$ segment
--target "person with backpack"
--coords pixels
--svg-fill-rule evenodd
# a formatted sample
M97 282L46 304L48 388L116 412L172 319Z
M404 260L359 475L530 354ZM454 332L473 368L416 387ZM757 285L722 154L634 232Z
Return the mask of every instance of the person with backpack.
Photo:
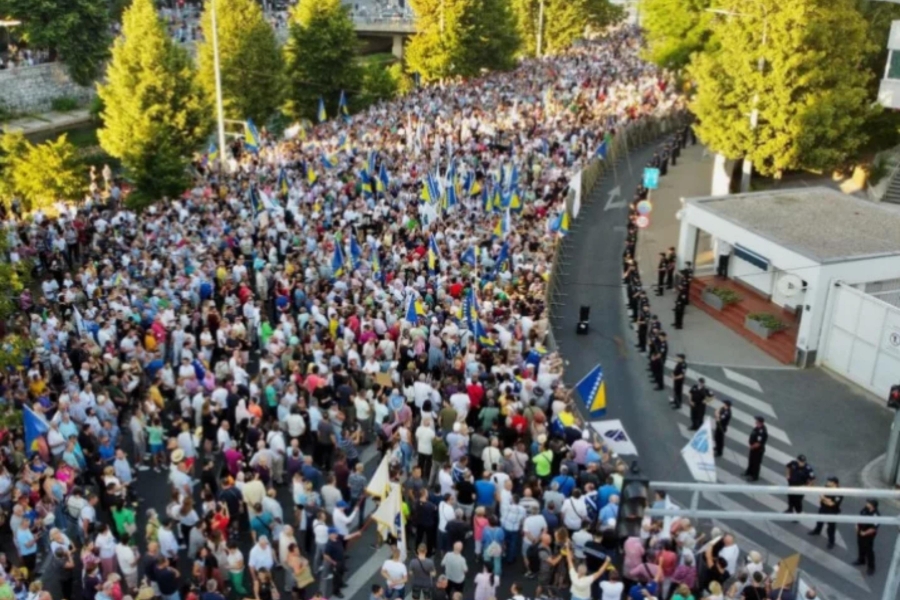
M489 524L482 533L482 545L483 559L487 565L492 567L492 571L497 578L501 577L501 559L504 552L505 532L494 515L488 517Z

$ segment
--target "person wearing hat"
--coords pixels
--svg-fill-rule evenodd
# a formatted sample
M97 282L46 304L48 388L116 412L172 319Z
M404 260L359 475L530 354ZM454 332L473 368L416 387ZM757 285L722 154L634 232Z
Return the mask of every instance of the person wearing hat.
M749 481L757 481L759 478L760 469L763 458L768 437L764 416L757 415L755 418L755 427L751 432L749 438L749 448L748 465L744 475Z
M857 543L858 551L858 558L853 564L858 566L867 565L867 575L874 575L875 569L874 541L877 535L879 526L878 524L862 522L856 524ZM867 517L872 516L877 517L881 516L878 507L878 500L873 498L869 498L860 513L860 517Z
M714 437L714 455L721 458L724 448L724 440L732 415L731 408L733 402L729 399L724 399L722 405L715 410L714 417L715 422Z
M815 479L815 475L814 471L807 461L805 455L801 454L795 460L790 462L786 467L786 478L790 487L808 486L814 483ZM795 513L799 514L803 512L803 495L792 494L788 496L788 506L787 513Z
M819 514L840 514L840 508L843 500L843 496L833 495L822 495L820 498ZM836 523L828 523L826 529L828 540L828 549L832 549L835 544L835 537ZM840 485L837 477L832 476L827 479L826 483L826 487L831 488L836 488ZM817 522L816 527L809 532L809 535L819 535L823 528L823 522Z
M707 404L712 401L714 395L705 385L705 379L701 377L697 381L697 383L690 388L689 394L691 425L690 429L694 431L698 430L702 426L705 417Z
M332 590L331 597L343 598L342 589L345 585L343 579L345 568L345 551L344 544L340 537L339 531L336 528L332 527L328 529L328 541L325 545L323 556L324 564L326 567L326 578L329 572L332 576Z

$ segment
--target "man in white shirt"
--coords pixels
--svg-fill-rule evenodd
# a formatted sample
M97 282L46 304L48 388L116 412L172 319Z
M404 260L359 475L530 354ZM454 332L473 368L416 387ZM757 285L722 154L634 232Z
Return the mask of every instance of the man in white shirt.
M271 570L275 563L275 556L274 551L268 540L267 536L264 535L259 537L256 543L251 550L249 555L248 564L252 576L255 582L258 570L263 569Z
M416 430L415 435L417 442L418 464L422 471L422 476L426 481L430 480L433 458L432 460L433 448L432 444L436 435L431 416L424 416L420 425Z
M166 521L159 529L157 533L157 542L158 540L161 555L172 560L177 560L179 547L177 538L172 530L174 521Z
M564 526L572 533L580 529L583 525L583 521L587 518L588 513L584 498L580 495L580 490L576 489L571 497L566 499L562 504L561 509L561 514Z
M348 515L346 511L350 508L349 504L342 500L337 502L332 513L333 526L342 538L346 538L350 533L349 529L351 524L358 518L358 506Z

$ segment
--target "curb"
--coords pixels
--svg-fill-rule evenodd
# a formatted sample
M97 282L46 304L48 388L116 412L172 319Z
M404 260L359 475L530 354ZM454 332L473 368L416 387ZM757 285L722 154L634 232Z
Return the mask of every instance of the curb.
M874 489L891 490L891 486L887 485L881 476L881 472L886 461L886 452L869 462L860 472L860 480L863 488ZM900 501L893 499L882 499L881 502L885 503L889 503L900 510Z

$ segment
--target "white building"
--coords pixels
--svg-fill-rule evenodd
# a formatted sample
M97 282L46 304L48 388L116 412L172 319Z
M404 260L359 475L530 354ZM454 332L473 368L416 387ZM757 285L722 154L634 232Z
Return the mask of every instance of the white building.
M891 384L900 382L900 206L870 202L826 188L803 188L724 196L687 199L682 213L678 254L681 260L691 260L702 271L704 255L699 249L709 244L709 237L727 242L733 247L728 276L767 297L777 306L795 310L801 320L796 345L796 364L803 366L822 364L885 398Z

